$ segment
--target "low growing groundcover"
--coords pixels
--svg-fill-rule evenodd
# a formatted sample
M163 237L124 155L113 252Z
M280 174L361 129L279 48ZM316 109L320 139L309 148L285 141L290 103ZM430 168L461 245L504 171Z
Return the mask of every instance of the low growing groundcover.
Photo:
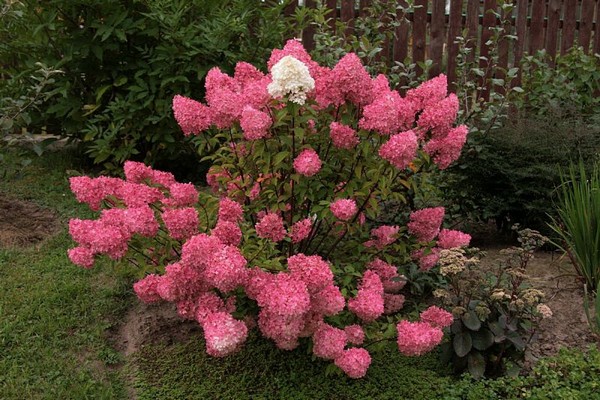
M127 358L120 354L114 336L127 311L136 302L131 289L131 267L107 264L90 270L74 267L67 259L66 250L71 244L67 234L67 219L76 215L82 216L85 208L77 204L68 191L68 170L82 168L69 153L47 153L23 171L17 171L14 156L10 156L2 167L8 171L0 183L0 193L11 198L29 201L55 213L59 221L59 230L33 247L4 247L0 251L0 399L127 399L134 395L139 399L180 399L195 398L218 399L495 399L527 398L534 399L600 399L600 354L594 348L587 353L567 352L543 361L526 377L476 382L468 378L455 380L439 362L435 352L425 357L409 358L395 352L375 355L371 369L365 379L352 380L340 375L326 373L327 362L314 362L306 347L283 353L267 340L256 337L239 353L222 360L206 356L201 336L192 332L188 338L174 343L149 343Z

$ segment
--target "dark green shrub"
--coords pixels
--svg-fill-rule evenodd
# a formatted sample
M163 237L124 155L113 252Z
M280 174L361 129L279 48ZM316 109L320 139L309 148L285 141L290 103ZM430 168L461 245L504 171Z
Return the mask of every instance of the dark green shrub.
M600 126L576 120L557 120L549 118L532 117L527 119L508 120L502 127L487 134L480 132L471 134L463 151L458 167L452 167L445 176L441 183L452 214L483 221L495 218L499 228L508 228L516 222L533 227L546 233L550 232L546 225L547 215L554 212L552 196L555 187L560 184L559 167L567 168L570 161L582 157L586 162L586 168L590 168L600 148Z
M129 158L153 162L163 159L179 159L182 154L193 154L193 149L174 137L179 131L172 116L171 101L175 93L201 98L203 90L201 80L210 68L218 66L227 71L232 69L235 61L242 60L261 65L272 48L280 44L283 38L284 22L281 16L283 4L253 0L102 0L51 0L43 2L28 0L22 2L19 19L11 19L9 43L0 47L0 58L7 61L1 74L10 81L23 80L24 72L37 61L62 69L65 75L56 79L52 98L32 122L36 127L47 126L50 132L84 140L94 161L110 169ZM0 31L7 32L9 27L5 26Z

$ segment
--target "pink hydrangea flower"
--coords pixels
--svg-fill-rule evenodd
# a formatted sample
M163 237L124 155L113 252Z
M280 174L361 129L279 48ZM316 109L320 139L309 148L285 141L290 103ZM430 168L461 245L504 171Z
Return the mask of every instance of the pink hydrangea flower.
M81 246L70 249L68 252L68 256L71 262L77 265L88 269L92 267L94 263L94 252L89 248Z
M439 248L445 249L449 249L453 248L458 247L468 246L472 237L468 234L455 230L442 229L439 234L437 244Z
M344 371L350 378L357 379L364 377L371 363L371 357L367 350L360 348L351 348L344 351L341 356L335 359L335 365Z
M239 249L233 246L224 246L212 255L210 262L205 269L203 275L207 283L225 293L229 292L240 286L244 286L249 278L249 272L246 267L247 261L243 256Z
M296 277L286 273L280 273L276 274L269 274L262 276L265 280L262 292L258 293L256 299L258 305L273 313L284 316L298 316L303 314L308 311L310 304L310 297L305 283Z
M311 57L307 51L304 48L300 41L296 39L289 39L286 43L283 49L274 49L272 52L267 64L268 70L271 71L272 67L278 63L284 56L291 56L300 61L307 66L310 72L311 76L315 76L315 70L321 67L311 58Z
M399 226L390 226L384 225L377 228L371 230L371 235L373 239L366 242L363 244L367 247L375 247L378 249L382 249L386 246L392 243L397 239L397 235L399 231Z
M113 226L119 228L123 234L128 237L136 233L149 237L155 236L159 228L159 225L152 210L147 206L135 208L115 208L103 210L99 221L107 226Z
M390 135L395 134L402 130L409 129L413 124L416 110L414 105L411 101L401 98L398 92L388 90L385 92L379 93L373 102L365 106L362 117L359 122L359 127L366 130L373 130L382 135Z
M378 258L376 258L368 264L367 268L373 271L380 277L382 281L386 279L390 279L398 276L397 267L394 266Z
M209 289L198 272L192 268L181 263L174 263L165 266L165 273L160 279L156 287L156 291L162 299L172 302L180 301L186 299L195 299L201 292L205 292Z
M422 322L426 322L435 327L444 328L452 325L454 317L451 313L436 306L430 306L429 308L421 313L420 318Z
M312 311L321 315L330 316L339 314L345 308L345 299L338 287L332 284L324 288L320 291L311 295L311 301L310 306Z
M239 222L243 220L243 209L241 205L237 202L227 197L222 197L219 203L218 218L220 221Z
M315 293L323 289L328 286L333 285L333 274L329 264L318 255L307 256L301 253L300 253L288 258L288 269L293 277L297 278L305 283L309 293Z
M106 254L113 259L118 259L124 256L128 249L127 243L130 237L128 234L118 227L109 225L100 220L89 220L71 219L69 222L69 232L73 238L80 246L88 249L95 254ZM79 261L83 263L88 257L89 253L84 254L79 250L74 254L79 257Z
M115 196L124 182L122 179L106 177L90 178L86 176L81 176L79 177L73 177L69 178L71 191L75 194L77 201L88 204L92 210L99 210L103 200L110 196Z
M217 312L209 315L205 320L203 326L206 343L207 354L216 357L223 357L237 351L245 341L247 337L248 330L244 322L237 320L227 313L221 312Z
M304 327L304 322L303 315L281 315L268 309L264 309L259 312L258 327L265 337L270 338L274 340L278 348L286 350L291 350L298 346L298 339Z
M293 224L290 230L289 235L291 238L293 243L298 243L305 239L310 235L312 228L312 218L305 218Z
M343 221L348 221L352 219L358 211L357 203L352 199L339 199L330 204L330 209L334 216L339 219Z
M417 105L418 109L423 109L430 105L435 104L445 98L447 93L447 77L443 74L440 75L423 83L416 88L408 91L406 95L406 98L412 101Z
M133 183L156 184L163 186L164 188L168 188L173 184L177 183L172 173L154 170L150 167L140 162L126 161L123 168L125 175L127 181Z
M348 309L365 322L372 322L381 316L384 311L383 286L379 277L373 271L366 271L361 286L359 288L357 296L348 300Z
M364 67L361 61L355 53L348 53L340 59L332 71L333 81L346 99L357 105L364 105L369 104L372 100L372 82L371 77Z
M246 106L241 114L240 125L243 131L244 137L247 140L258 140L268 136L268 130L272 123L271 117L266 113L255 109L249 106Z
M286 235L286 231L284 225L283 219L278 214L272 213L267 213L255 226L256 231L258 236L264 238L269 239L275 242L278 242L284 239Z
M233 122L239 119L244 105L244 97L241 93L241 85L234 79L221 71L218 67L213 67L207 74L205 82L206 96L206 100L212 112L212 123L221 129L229 128Z
M365 333L360 325L355 324L353 325L347 325L344 329L348 343L355 345L361 345L364 341L365 337Z
M186 208L166 210L162 213L162 219L166 226L170 236L178 240L185 240L191 237L198 232L198 228L199 220L197 211L191 207L186 207Z
M196 301L196 307L195 318L202 327L208 316L215 313L225 311L225 305L222 299L213 292L207 292L205 293L201 293Z
M181 255L181 262L197 270L201 271L212 262L212 256L222 249L224 245L218 237L204 234L199 234L192 237L183 244Z
M242 232L238 225L230 221L226 221L218 220L217 225L211 230L211 235L215 236L221 240L224 244L233 246L238 247L241 241L242 237Z
M440 252L440 248L432 248L429 253L425 254L425 251L422 249L416 251L411 254L411 256L414 260L418 260L420 269L423 271L427 271L431 269L437 265L439 258Z
M388 141L380 147L379 154L381 157L389 162L398 169L403 169L407 167L417 155L418 142L416 134L411 130L392 135Z
M234 79L242 88L256 81L263 79L265 75L253 65L249 63L245 62L238 62L235 67L234 75Z
M295 159L293 163L294 168L296 172L304 176L310 177L318 173L321 168L322 163L318 155L314 150L309 148L302 151Z
M336 328L328 324L322 323L313 336L313 353L318 357L325 359L334 359L339 357L343 352L347 339L344 330Z
M148 186L144 184L140 184L128 182L124 182L118 189L116 196L124 201L127 207L133 208L146 206L149 204L161 201L164 197L163 193L157 188Z
M177 302L176 303L177 314L183 319L188 320L195 320L196 305L195 301L188 299L184 299Z
M420 242L427 242L433 240L439 233L441 224L445 215L445 211L443 207L438 207L434 208L427 208L415 211L410 214L410 219L408 226L409 233L415 235Z
M197 134L209 128L211 124L211 113L209 108L201 103L183 96L178 95L174 96L172 106L175 118L182 130L184 135Z
M332 122L330 125L330 136L332 140L333 145L338 148L345 149L351 149L355 147L359 142L359 138L357 135L355 130L350 127L337 122Z
M163 204L173 207L190 207L196 204L198 200L198 192L192 183L175 183L169 186L169 192L171 197L163 200Z
M459 158L462 148L466 142L468 133L468 129L465 125L461 125L451 130L443 139L433 139L426 143L423 149L426 153L430 155L441 170L445 169L453 162Z
M404 320L397 324L398 339L397 340L398 346L401 353L408 356L419 356L430 351L440 343L443 337L443 333L440 328L431 326L429 323L423 322L411 322Z
M384 297L384 314L388 315L393 314L397 312L402 309L405 301L405 296L398 294L391 294L385 293L383 297Z
M146 303L153 303L161 300L160 296L157 292L157 286L160 281L161 277L155 274L151 274L136 282L133 286L134 291L139 299Z
M433 137L438 138L448 131L456 119L459 108L459 102L457 96L453 93L437 103L427 106L420 115L417 123L420 128L426 131L432 131Z

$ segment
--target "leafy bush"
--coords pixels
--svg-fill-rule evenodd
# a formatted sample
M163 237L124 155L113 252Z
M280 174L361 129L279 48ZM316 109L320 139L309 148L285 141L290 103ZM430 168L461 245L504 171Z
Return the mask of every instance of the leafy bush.
M554 215L554 207L552 199L554 188L560 184L560 178L557 166L567 168L571 160L581 157L585 160L587 171L591 168L600 147L600 125L589 124L575 120L555 120L551 118L531 117L527 119L508 120L503 127L486 133L479 131L471 134L459 162L444 175L441 181L443 191L446 196L448 209L451 214L485 222L490 219L495 219L499 228L507 230L514 222L533 227L545 233L550 233L546 223L548 214Z
M515 104L520 111L546 116L551 115L556 119L571 118L588 118L597 113L600 106L600 98L598 94L600 90L600 54L585 54L583 47L573 47L566 54L557 56L554 63L550 56L543 50L535 54L524 57L521 65L522 73L522 86L524 90L519 98L515 99Z
M446 386L445 393L438 397L445 400L512 399L534 399L538 400L577 399L585 400L598 398L598 392L600 385L597 378L600 374L600 352L597 347L590 347L586 353L576 350L562 349L557 356L540 360L526 376L512 377L506 377L495 380L483 380L475 381L470 377L466 376L455 384Z
M440 273L448 279L448 290L438 289L434 294L442 299L445 306L451 308L456 319L451 327L451 341L445 344L446 351L456 371L467 369L473 377L480 378L485 375L493 377L504 374L507 360L514 362L521 358L527 345L533 338L537 323L543 317L552 316L551 310L542 303L544 293L528 286L526 271L528 262L533 256L533 252L544 244L548 240L535 231L525 229L518 232L520 245L503 251L507 259L490 271L484 271L480 268L476 257L468 258L462 249L443 250L440 255Z
M172 101L176 121L212 163L207 179L214 193L199 192L190 184L176 183L174 176L131 161L125 163L125 179L74 177L70 183L77 198L96 209L106 206L98 220L71 220L70 232L79 245L68 252L72 261L89 269L96 255L105 254L116 259L127 257L144 277L133 286L140 299L149 303L164 300L176 303L181 316L202 324L208 354L221 357L237 351L254 325L281 349L296 349L301 338L312 338L313 355L333 362L352 379L364 377L371 360L369 352L396 340L401 353L415 357L433 349L443 338L443 328L452 324L452 314L433 306L420 313L422 306L410 314L415 323L400 315L406 296L398 293L406 283L402 273L417 261L423 271L435 266L438 249L466 245L470 238L456 231L440 230L444 215L443 207L413 209L417 178L422 173L446 167L458 157L467 135L466 126L454 127L459 102L455 94L448 95L446 77L433 78L403 96L391 89L384 75L372 79L355 54L347 54L331 70L314 62L299 42L291 39L282 50L274 50L268 63L269 76L247 63L237 63L233 77L214 67L206 77L206 105L178 94ZM404 205L402 225L375 225L383 200L393 200Z
M94 161L112 170L130 157L155 163L159 159L175 160L183 154L193 154L193 148L176 139L177 128L170 116L171 99L176 92L197 96L202 94L201 84L197 83L216 64L230 71L237 59L258 63L265 59L270 49L282 42L284 25L280 17L283 5L249 0L230 0L226 1L204 0L185 1L179 0L107 0L81 0L77 1L51 0L42 3L28 0L21 2L20 17L11 21L11 26L3 29L12 32L8 44L0 47L0 58L10 60L4 73L11 82L20 80L37 60L64 70L66 75L56 78L52 98L32 122L38 129L45 125L51 133L83 139Z

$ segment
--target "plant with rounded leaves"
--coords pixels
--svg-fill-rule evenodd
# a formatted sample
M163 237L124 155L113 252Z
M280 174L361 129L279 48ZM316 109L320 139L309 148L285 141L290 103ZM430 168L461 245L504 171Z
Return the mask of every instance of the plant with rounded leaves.
M507 360L515 362L523 356L525 348L534 338L537 325L542 318L548 318L552 316L550 308L542 302L545 293L527 284L526 267L533 256L533 252L549 240L534 230L525 229L518 231L520 246L500 251L506 258L498 264L496 268L486 272L480 268L476 249L465 250L456 248L442 251L439 258L440 274L448 280L448 289L439 289L433 294L442 299L444 305L452 309L455 320L451 327L451 341L444 344L446 358L453 361L455 370L460 371L467 369L476 379L485 376L498 376L504 373Z
M149 274L133 286L138 295L145 303L164 300L176 303L180 316L197 320L204 329L208 354L220 357L236 351L247 337L248 330L256 326L281 349L294 349L302 338L311 338L314 356L330 360L351 378L364 377L371 360L368 350L394 340L405 355L419 355L434 348L442 340L442 329L452 323L450 313L433 307L421 313L419 322L408 322L399 315L406 297L399 293L407 282L402 274L416 261L424 271L434 267L440 248L467 244L469 237L459 232L440 229L445 214L442 206L410 210L419 189L415 179L420 173L447 166L458 157L467 133L465 126L453 127L459 105L455 94L447 95L446 78L442 75L408 92L406 98L391 90L385 76L371 77L355 54L347 54L331 70L314 62L299 42L292 40L281 50L272 51L267 76L248 63L238 62L232 77L214 67L206 77L206 104L178 95L173 100L174 118L212 164L207 179L213 193L199 192L191 185L176 182L172 175L132 162L125 163L125 179L74 177L70 183L76 196L96 209L107 204L98 221L71 220L70 231L79 246L69 252L73 262L91 268L96 254L107 254L113 258L129 257L140 249L134 262ZM382 200L393 200L403 205L403 226L375 225Z

